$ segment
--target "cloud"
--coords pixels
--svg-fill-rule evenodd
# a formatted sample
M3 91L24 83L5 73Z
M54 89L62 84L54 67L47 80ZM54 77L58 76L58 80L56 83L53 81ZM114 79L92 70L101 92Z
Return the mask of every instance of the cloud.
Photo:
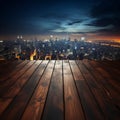
M95 20L88 24L89 26L93 26L104 27L110 25L116 26L120 26L120 21L119 23L120 19L120 18L116 17L102 17L104 18L99 18Z
M94 21L91 21L93 22L87 24L87 25L91 26L102 27L106 27L103 29L101 29L97 31L105 34L120 34L120 10L119 5L120 7L120 1L118 0L102 0L100 3L95 5L91 10L91 11L90 15L92 19L94 19ZM108 28L106 29L107 26L112 26Z
M82 23L84 21L82 20L79 20L75 21L67 23L67 25L71 25L70 26L75 24Z
M118 0L102 0L100 3L95 5L91 10L91 16L95 18L107 17L112 16L120 15L120 10L119 5L120 7L120 1Z

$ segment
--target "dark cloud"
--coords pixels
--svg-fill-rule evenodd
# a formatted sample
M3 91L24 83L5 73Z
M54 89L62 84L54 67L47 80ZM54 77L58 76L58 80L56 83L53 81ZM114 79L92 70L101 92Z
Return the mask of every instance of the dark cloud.
M18 2L17 0L10 0L12 1L6 0L1 0L0 3L0 16L1 14L0 23L0 34L6 34L4 35L11 34L42 34L46 33L59 31L64 32L76 32L76 34L81 33L79 34L92 33L113 34L119 34L120 32L120 0L84 0L86 1L80 0L29 0L22 0Z
M84 21L82 20L78 20L76 21L70 22L66 25L70 25L70 26L75 24L82 23Z
M111 17L118 16L120 15L120 1L118 0L103 0L100 2L92 8L91 12L91 16L95 18L107 17Z
M97 30L99 31L97 32L102 32L108 34L120 34L120 1L118 0L103 0L97 4L92 8L91 13L92 14L90 14L93 19L95 20L88 24L90 26L102 27L111 26L113 26L108 29Z
M120 21L119 23L120 19L119 17L104 17L102 18L103 17L99 18L93 21L89 24L88 25L92 26L103 27L107 26L112 25L116 27L120 26Z

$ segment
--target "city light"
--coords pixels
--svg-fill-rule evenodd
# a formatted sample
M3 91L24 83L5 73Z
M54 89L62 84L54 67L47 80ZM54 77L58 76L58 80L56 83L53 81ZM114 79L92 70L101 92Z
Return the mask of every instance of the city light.
M53 35L50 35L50 38L53 38Z
M65 59L72 60L81 59L79 60L85 59L89 59L102 60L108 58L106 59L119 60L120 58L119 54L120 44L117 42L113 41L109 42L103 41L92 41L88 39L87 41L85 37L80 37L79 39L71 40L66 39L52 40L49 36L49 39L47 38L43 41L39 39L34 39L30 40L26 39L20 39L24 37L20 37L17 36L17 38L20 38L12 41L5 41L4 44L0 44L0 50L2 58L7 60L10 59L15 59L20 60L18 59L25 60L63 60ZM0 40L0 43L3 43L3 40ZM53 35L50 36L53 37Z
M34 60L34 58L37 54L36 48L30 56L30 60Z
M81 41L84 41L85 39L85 37L81 37Z
M3 40L0 40L0 43L3 43Z

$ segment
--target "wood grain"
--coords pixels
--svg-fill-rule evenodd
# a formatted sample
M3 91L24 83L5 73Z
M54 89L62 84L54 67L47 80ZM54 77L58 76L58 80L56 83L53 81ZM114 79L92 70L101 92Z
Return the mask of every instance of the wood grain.
M28 60L24 61L0 61L0 120L120 120L120 81L119 77L120 69L119 65L120 65L119 61L104 61L82 60L83 61L77 60L78 61L70 60L71 61L65 60L43 60L31 61Z

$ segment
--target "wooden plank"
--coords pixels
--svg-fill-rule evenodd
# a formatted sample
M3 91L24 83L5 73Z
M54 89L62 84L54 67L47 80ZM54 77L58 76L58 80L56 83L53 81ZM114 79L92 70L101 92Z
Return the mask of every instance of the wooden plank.
M27 104L27 108L26 108L24 113L21 119L24 120L31 120L29 119L34 120L40 120L43 112L44 106L46 99L50 83L51 78L53 71L55 61L50 61L41 79L40 78L40 82L39 82L37 87L28 105Z
M114 89L113 85L110 83L108 82L110 81L103 77L105 75L102 75L106 73L103 71L101 75L101 73L98 72L100 71L97 71L97 68L92 66L91 64L85 63L85 65L89 67L90 68L92 68L90 70L94 76L98 79L98 83L99 81L102 85L102 89L104 89L106 93L106 96L111 100L111 104L118 108L119 107L120 109L120 101L119 103L120 99L119 93L120 94L118 90Z
M63 97L63 87L62 72L62 61L56 61L55 67L52 78L51 77L51 82L48 95L46 103L44 110L44 114L43 115L42 120L63 120L64 118L64 112Z
M0 80L1 82L1 78L5 76L7 76L5 75L10 73L10 71L14 71L14 68L22 62L21 60L19 61L11 61L6 64L5 64L1 66L0 67Z
M101 61L97 62L100 66L108 72L111 76L111 79L112 77L115 81L116 79L116 83L117 81L120 86L120 77L119 79L120 72L120 66L118 66L119 68L115 68L115 65L117 64L112 64L112 62L108 63L107 61L103 62L104 61L100 62Z
M119 69L120 69L120 61L115 61L117 60L113 61L98 61L103 64L104 63L110 67L112 68Z
M20 63L24 61L20 60L15 60L17 61L13 60L10 60L6 61L0 62L0 68L6 68L7 67L16 66L20 64ZM1 73L1 69L0 70Z
M0 60L0 67L1 67L14 61L6 60Z
M40 62L42 61L37 61L38 66L37 68L29 80L25 85L23 88L18 94L15 98L10 105L3 114L1 118L7 120L16 120L20 119L23 113L25 108L31 97L34 91L34 90L36 87L45 69L48 62L49 61L44 61L41 65ZM19 104L19 105L16 104L20 103Z
M87 120L100 120L104 119L103 115L100 109L95 100L93 95L90 91L89 87L86 82L83 76L75 62L76 61L70 61L70 64L72 71L75 81L78 91L80 98L83 108L85 115Z
M5 75L1 78L0 79L0 83L1 85L4 81L5 84L5 80L9 79L11 77L15 74L22 68L30 61L26 60L17 65L16 66L13 70L15 71L9 71L9 72L8 76L7 74ZM5 71L5 73L6 73L6 72Z
M1 63L0 61L0 83L4 77L11 72L9 71L13 71L13 67L14 69L18 64L19 66L19 62L16 61L14 62L10 60L9 61L5 61ZM21 60L21 62L22 62L22 61Z
M115 74L116 75L116 73L114 73L114 72L110 74L111 73L109 73L104 69L102 67L99 63L92 61L90 61L91 65L94 66L97 71L99 71L100 74L105 78L108 83L112 85L113 88L111 89L115 89L117 93L118 91L120 95L120 82L118 81L117 81L111 77L111 74ZM118 77L119 77L119 76L118 75Z
M116 109L113 105L112 106L110 102L106 100L104 89L101 88L101 85L98 84L97 81L82 63L81 61L78 61L78 64L81 71L86 81L89 86L90 89L94 96L96 100L96 101L101 109L104 115L104 119L113 119L117 120L120 116L118 115L120 115L120 111L116 110Z
M63 61L63 69L64 85L64 93L65 109L65 120L83 120L85 119L83 111L79 98L76 88L73 78L73 76L72 76L70 68L69 63L68 61Z
M23 74L28 70L29 70L29 68L33 65L35 61L31 61L26 65L24 66L26 67L24 67L17 72L16 73L15 75L9 77L9 79L4 82L4 83L0 85L0 97L3 97L1 96L5 95L6 92L9 91L10 88L16 83L18 78L22 77Z
M5 65L5 67L11 65L12 64L16 64L16 65L21 63L23 61L21 60L5 60L1 61L0 59L0 67L4 67Z
M4 112L7 107L13 100L17 94L18 94L25 84L29 79L34 72L35 70L38 66L38 62L35 62L29 70L18 79L17 80L15 84L13 84L15 85L11 87L8 92L3 95L5 96L0 97L0 108L1 106L0 111L0 116L3 112L3 110Z

